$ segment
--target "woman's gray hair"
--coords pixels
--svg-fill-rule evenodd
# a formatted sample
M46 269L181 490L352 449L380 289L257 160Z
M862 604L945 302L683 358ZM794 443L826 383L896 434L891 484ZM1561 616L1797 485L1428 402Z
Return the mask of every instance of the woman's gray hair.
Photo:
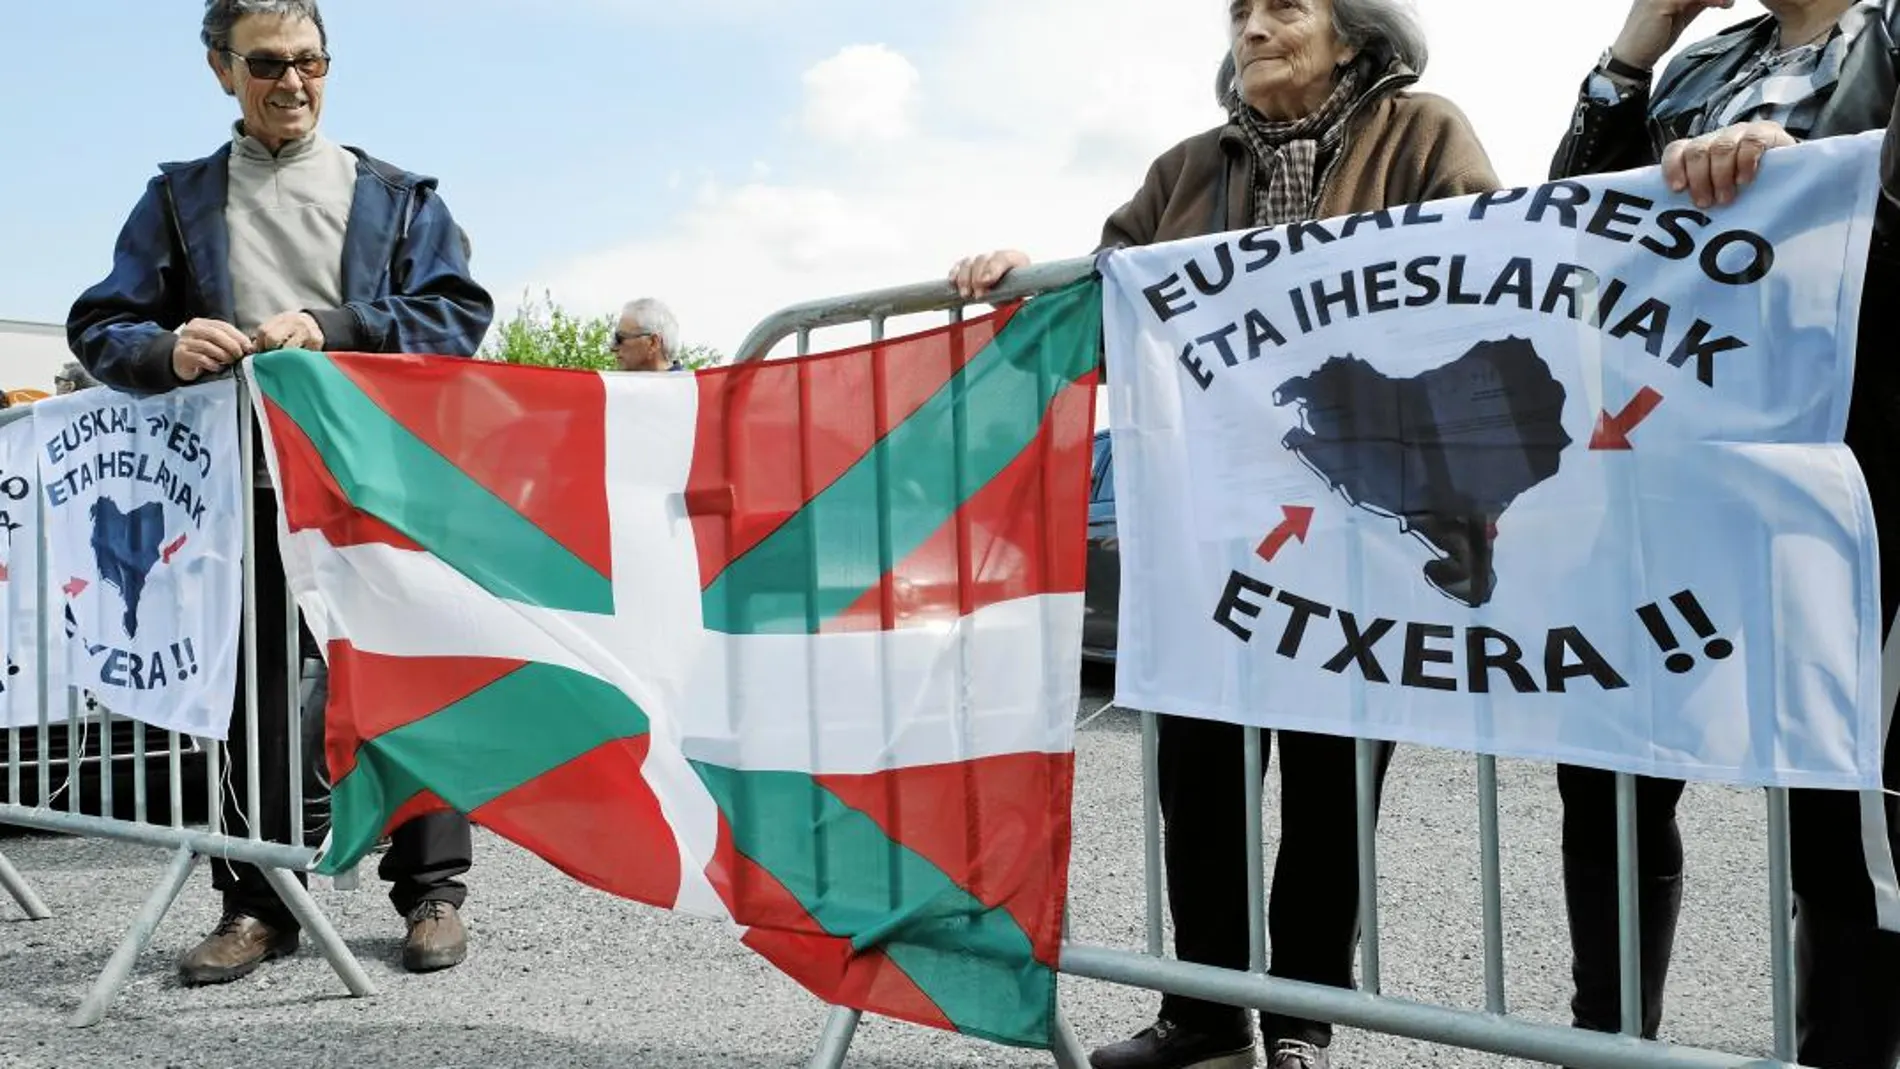
M309 19L316 26L322 43L327 51L327 34L316 0L206 0L201 30L201 39L206 48L219 53L229 52L233 27L242 18L249 15L267 15ZM224 54L223 59L228 67L232 57Z
M1411 0L1333 0L1335 35L1344 43L1365 53L1383 53L1381 67L1395 58L1415 73L1424 74L1428 59L1428 49L1424 31Z
M1381 74L1395 58L1416 74L1423 74L1428 61L1429 52L1424 31L1411 0L1333 0L1334 33L1337 38L1358 51L1358 62L1370 66L1372 75ZM1216 97L1224 106L1235 79L1235 62L1230 48L1217 76Z
M660 339L665 353L669 358L677 358L680 352L680 334L676 318L665 304L655 298L640 298L629 302L623 307L621 315L639 325L641 329L654 332Z

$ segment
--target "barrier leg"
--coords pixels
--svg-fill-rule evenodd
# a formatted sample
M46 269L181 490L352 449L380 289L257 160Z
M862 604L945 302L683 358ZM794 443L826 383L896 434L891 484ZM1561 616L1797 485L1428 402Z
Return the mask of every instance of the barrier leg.
M860 1011L834 1006L829 1017L817 1051L808 1064L808 1069L842 1069L862 1016Z
M129 977L138 957L146 948L169 909L183 889L197 861L197 855L187 846L180 846L174 853L161 881L148 896L134 920L131 929L116 949L93 987L69 1021L72 1027L90 1027L102 1021L106 1010Z
M1059 1005L1054 1016L1053 1053L1058 1069L1089 1069L1088 1053L1074 1033Z
M24 878L8 860L4 854L0 852L0 885L19 905L30 921L48 920L52 914Z
M1792 1064L1797 1054L1795 970L1792 925L1793 918L1789 829L1789 799L1786 789L1769 789L1768 796L1772 1012L1775 1057Z
M352 995L359 998L375 996L376 991L367 974L301 883L286 870L275 868L261 868L262 873Z

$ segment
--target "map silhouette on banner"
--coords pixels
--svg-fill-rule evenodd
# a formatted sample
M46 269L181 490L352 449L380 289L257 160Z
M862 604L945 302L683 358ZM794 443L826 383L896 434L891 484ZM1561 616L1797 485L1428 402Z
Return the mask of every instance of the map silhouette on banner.
M160 560L165 531L165 518L162 504L153 501L124 512L110 497L102 496L90 507L92 526L90 542L97 574L109 586L118 592L124 607L123 621L128 638L136 638L138 634L138 609L148 576Z
M1282 443L1353 505L1398 521L1400 528L1442 555L1424 565L1424 576L1437 590L1470 607L1487 603L1497 582L1492 551L1500 517L1521 494L1556 474L1563 451L1573 443L1561 423L1566 391L1526 338L1479 342L1453 362L1408 377L1392 378L1356 357L1332 358L1310 374L1283 381L1274 392L1275 404L1297 404L1305 423L1286 434Z

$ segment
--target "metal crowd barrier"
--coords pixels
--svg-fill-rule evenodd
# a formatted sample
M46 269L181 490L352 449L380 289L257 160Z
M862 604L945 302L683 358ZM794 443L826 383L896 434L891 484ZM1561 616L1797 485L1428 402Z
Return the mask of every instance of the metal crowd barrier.
M1266 901L1262 830L1262 729L1245 729L1249 928L1249 969L1243 973L1169 959L1164 948L1162 857L1158 787L1158 724L1155 712L1141 715L1144 795L1145 953L1065 941L1060 962L1061 973L1149 991L1187 996L1453 1047L1586 1069L1689 1069L1794 1064L1796 1039L1787 791L1767 790L1773 1064L1753 1057L1642 1039L1636 869L1636 778L1626 774L1616 776L1621 1035L1604 1034L1510 1017L1506 1006L1497 766L1495 757L1476 755L1481 862L1485 1009L1481 1012L1399 999L1381 994L1381 945L1378 913L1375 766L1376 743L1356 740L1356 781L1360 922L1360 989L1346 990L1269 977L1266 965ZM965 301L948 282L930 282L793 305L766 318L742 342L734 362L765 360L785 339L795 337L797 356L807 355L813 330L868 324L872 341L883 340L889 318L942 312L954 324L972 304L994 305L1031 297L1078 281L1096 268L1090 257L1017 269L980 302ZM861 1017L857 1011L834 1008L810 1069L842 1069ZM1087 1054L1059 1016L1055 1061L1064 1069L1086 1067ZM1900 679L1888 679L1883 697L1892 708Z
M1764 1064L1747 1056L1641 1039L1635 872L1635 779L1617 777L1618 848L1623 1035L1607 1035L1513 1018L1506 1009L1496 760L1479 755L1477 805L1481 848L1485 1009L1481 1012L1404 1000L1381 994L1373 744L1357 743L1361 988L1347 991L1266 976L1265 891L1261 804L1263 751L1259 729L1245 730L1250 922L1248 971L1231 971L1172 960L1165 956L1155 713L1142 713L1146 946L1144 953L1065 941L1061 972L1139 989L1173 993L1454 1047L1589 1069L1714 1069ZM291 651L299 649L299 620L292 601L283 620L259 621L255 614L255 508L250 494L245 497L244 709L249 773L241 787L246 829L223 828L222 746L166 732L154 743L146 726L88 706L77 689L50 695L45 658L40 659L38 724L4 731L5 779L0 824L170 849L173 859L71 1022L81 1027L99 1022L202 856L257 864L354 996L375 994L368 977L293 873L309 870L316 852L306 844L301 724L286 732L290 769L291 843L272 843L261 837L257 741L259 684L255 637L262 626L282 626ZM1029 298L1077 281L1095 268L1091 258L1021 268L981 302L966 302L945 282L931 282L793 306L768 317L742 342L737 361L761 360L788 337L805 356L817 329L866 323L875 342L893 317L944 312L955 323L967 307ZM1775 1060L1792 1065L1795 1041L1787 792L1770 789L1768 799L1772 1005ZM856 1011L835 1009L828 1022L812 1069L842 1067L861 1018ZM32 919L51 915L24 877L0 854L0 885ZM185 822L185 765L203 760L206 826ZM1055 1061L1065 1069L1086 1067L1086 1052L1059 1014ZM245 485L269 487L254 467L254 423L245 398L241 428ZM117 762L130 761L132 817L116 817ZM151 767L160 760L167 805L165 820L151 816ZM101 816L84 813L86 769L95 769ZM302 672L293 660L287 698L293 719L301 707ZM43 609L53 603L44 552L35 588ZM40 612L40 649L55 648L51 613ZM0 411L0 427L31 411ZM1899 679L1889 679L1885 696L1891 706Z
M309 871L317 851L306 843L305 760L300 712L306 680L299 655L300 619L292 598L284 620L261 621L256 617L255 494L244 492L243 659L239 681L244 699L246 773L241 784L229 784L225 744L157 729L115 714L74 685L52 694L49 661L66 653L45 548L45 494L36 495L41 543L35 586L38 606L37 725L4 730L4 791L0 795L0 824L71 836L111 840L171 850L171 861L70 1022L78 1028L99 1024L202 857L255 864L354 997L376 994L369 977L294 873ZM283 627L289 651L287 757L291 773L289 842L270 842L262 836L259 767L259 669L256 652L259 627ZM0 853L0 885L32 920L50 919L51 912L23 876ZM269 476L256 470L252 406L239 379L240 442L245 487L266 489ZM238 792L245 828L224 828L222 814L227 792ZM32 415L28 406L0 411L0 427ZM201 800L206 809L205 823L187 822L187 803ZM153 779L159 780L164 813L153 813ZM188 796L187 781L202 771L203 785ZM97 795L96 813L88 812L88 779ZM127 775L131 792L129 816L123 803Z

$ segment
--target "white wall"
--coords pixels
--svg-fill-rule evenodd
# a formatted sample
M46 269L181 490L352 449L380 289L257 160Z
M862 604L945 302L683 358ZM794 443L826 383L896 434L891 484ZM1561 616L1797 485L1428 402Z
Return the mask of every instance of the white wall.
M67 345L63 326L0 319L0 391L28 388L52 391L54 377L60 368L73 359Z

